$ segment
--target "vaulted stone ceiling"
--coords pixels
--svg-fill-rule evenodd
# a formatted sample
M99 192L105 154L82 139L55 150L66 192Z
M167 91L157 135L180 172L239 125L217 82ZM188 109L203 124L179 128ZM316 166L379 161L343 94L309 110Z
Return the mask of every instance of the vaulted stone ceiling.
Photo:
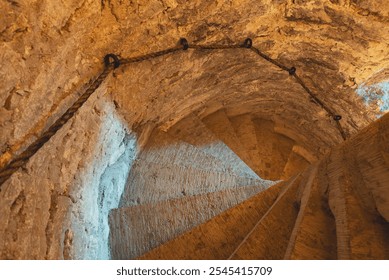
M102 69L102 57L107 53L115 53L124 58L174 46L180 37L186 37L190 43L238 43L251 36L256 47L285 65L297 67L299 74L311 89L332 109L343 116L342 125L350 135L374 119L373 110L364 106L355 93L357 86L371 78L386 79L385 69L389 64L389 4L385 1L332 0L328 1L271 0L253 1L177 1L173 0L133 1L19 1L7 0L0 3L3 14L0 20L1 56L1 128L0 145L4 154L1 161L7 161L11 154L22 147L58 116L75 97L77 91ZM190 51L120 68L106 83L103 97L114 101L118 111L130 125L153 121L167 128L192 110L204 115L221 108L228 108L237 114L246 111L255 111L272 119L277 118L290 127L327 144L342 141L333 122L320 107L311 102L299 85L276 67L245 50L222 51Z
M187 38L189 43L206 44L220 44L241 43L248 37L252 38L254 45L274 59L290 67L295 66L299 75L311 90L329 107L344 118L339 122L348 134L353 134L375 119L376 109L365 106L355 91L364 82L377 83L388 79L389 57L389 5L386 0L341 0L301 1L297 0L185 1L164 0L130 1L115 0L51 1L4 0L0 2L1 15L0 20L0 167L29 145L74 102L90 80L102 71L104 54L115 53L124 58L143 54L175 46L181 37ZM96 220L96 202L100 188L106 187L118 197L122 190L113 188L106 182L124 185L137 139L128 131L151 124L167 130L190 112L203 118L220 109L226 110L230 117L249 112L261 119L272 120L281 132L294 134L294 139L300 138L300 145L316 156L320 156L332 146L342 140L334 122L321 107L314 103L291 76L246 49L209 51L190 50L139 63L123 66L115 70L69 122L30 160L25 169L18 170L0 189L1 235L0 246L12 248L3 255L9 258L66 258L69 243L79 244L75 256L82 258L95 258L84 254L89 246L97 248L100 243L93 233L99 226ZM101 215L107 217L108 207ZM22 244L17 240L31 240Z

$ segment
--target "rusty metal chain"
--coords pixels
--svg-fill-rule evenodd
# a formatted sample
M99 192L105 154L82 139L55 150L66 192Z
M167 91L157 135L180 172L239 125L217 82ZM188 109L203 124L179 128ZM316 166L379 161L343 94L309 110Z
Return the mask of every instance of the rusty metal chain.
M313 93L296 73L297 69L294 67L288 67L273 59L267 55L263 53L252 45L252 40L248 37L243 44L239 45L188 45L186 39L180 39L185 41L187 45L187 48L200 49L225 49L246 48L251 50L258 55L269 62L283 70L289 73L289 75L293 76L295 79L301 86L310 96L310 97L315 103L323 108L333 119L336 123L337 128L339 131L343 140L347 140L347 136L341 125L339 121L343 118L336 113L320 100L318 96Z
M97 77L85 91L73 104L67 111L63 114L37 139L22 152L14 158L6 165L0 169L0 187L15 172L20 168L25 166L29 159L46 143L54 136L56 132L66 124L102 83L112 70L118 68L119 66L148 60L158 57L184 50L192 49L199 50L212 50L235 49L244 48L249 49L264 59L286 71L295 79L310 96L314 102L323 108L335 121L343 139L346 140L346 135L339 121L342 117L336 114L327 106L311 91L296 73L296 67L290 68L269 57L258 49L252 46L252 40L248 37L243 44L219 45L200 45L192 44L191 46L185 38L181 38L178 46L160 51L130 58L119 59L118 55L112 54L107 54L104 58L104 63L105 67L101 74Z
M176 48L171 48L164 50L144 55L131 58L122 59L120 60L120 64L128 64L132 63L139 62L152 59L157 57L177 52L183 50L183 48L181 47L174 47Z
M20 154L10 161L4 168L0 169L0 186L15 172L20 168L24 166L28 161L44 144L50 140L52 136L70 120L79 109L87 100L91 95L100 85L115 66L108 64L103 71L91 84L86 90L61 117L60 117L37 139Z
M287 71L290 75L294 77L295 79L301 86L310 96L313 101L324 109L333 119L336 123L338 129L343 139L343 140L347 140L347 136L341 125L339 121L343 118L337 114L320 100L318 96L313 93L296 73L297 69L294 67L288 67L271 58L262 52L258 49L252 46L252 41L249 37L245 41L244 45L263 58L283 70Z

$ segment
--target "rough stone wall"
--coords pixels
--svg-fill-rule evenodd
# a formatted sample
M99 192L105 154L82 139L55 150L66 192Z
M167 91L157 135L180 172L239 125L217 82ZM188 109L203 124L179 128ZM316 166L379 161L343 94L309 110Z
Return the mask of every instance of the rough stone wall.
M295 0L188 1L168 0L126 1L117 0L92 1L7 0L1 2L0 37L0 166L4 165L37 137L73 102L86 83L102 69L102 57L107 53L113 52L125 57L171 47L181 37L187 37L190 42L203 43L226 43L242 41L246 37L253 37L254 44L274 58L288 65L295 65L308 86L343 117L342 124L349 133L354 133L374 118L354 92L355 87L388 65L389 7L386 0L299 1ZM122 158L112 151L132 149L134 143L121 144L125 127L132 128L151 121L166 129L195 109L202 117L222 107L232 107L239 112L255 106L268 115L275 113L279 123L326 147L341 141L335 128L323 111L311 102L301 90L292 85L288 76L251 54L218 52L207 54L192 51L121 68L114 73L94 96L103 99L86 103L76 118L70 122L33 157L27 167L14 175L1 189L1 248L10 248L1 253L3 258L87 258L96 256L80 246L77 252L71 251L71 245L97 246L95 241L81 242L90 232L79 234L87 216L97 214L90 209L86 216L78 216L78 209L72 215L70 209L77 209L82 196L86 200L97 201L99 185L111 175L98 180L113 157ZM114 137L108 133L102 138L97 137L102 129L105 109L111 116L115 109L123 124ZM93 232L97 226L93 221L87 228ZM96 108L94 102L106 104ZM58 244L52 240L64 240Z
M108 244L108 211L117 207L123 190L132 161L136 155L136 136L129 131L115 112L114 106L103 97L95 98L102 94L100 90L80 111L78 115L61 130L30 160L25 169L20 170L1 186L0 197L0 259L110 259Z
M289 65L294 65L317 94L344 116L344 125L352 132L368 123L369 115L357 98L352 89L383 68L388 62L389 6L386 1L356 1L346 0L332 1L252 0L207 2L198 0L189 2L172 0L132 1L113 0L109 1L20 1L2 1L0 8L4 15L0 20L1 56L0 76L2 80L0 99L1 133L0 144L3 164L16 152L30 141L33 136L40 133L66 106L66 101L74 100L76 91L101 69L101 59L107 52L114 52L124 56L131 56L169 47L180 37L187 37L189 41L199 43L240 41L249 36L254 39L254 44L273 57ZM207 90L207 80L217 83L216 69L198 68L210 58L206 56L191 57L189 62L178 63L184 60L184 54L169 58L176 62L150 62L124 69L108 91L117 102L121 113L127 115L129 110L137 107L138 111L125 119L131 123L135 122L182 117L162 110L163 116L146 114L147 108L155 113L167 100L161 97L161 88L166 90L169 95L175 95L174 83L184 75L195 82L203 91ZM209 99L200 98L171 106L175 111L178 106L195 107ZM239 72L226 73L230 78L228 85L243 84ZM145 90L144 76L151 74L157 84ZM289 90L289 84L271 93L283 94ZM250 67L247 60L236 59L241 62L241 68ZM308 99L302 104L305 109L313 107ZM253 94L258 91L245 88L244 92ZM198 75L198 71L213 72L210 74ZM190 95L187 88L183 95ZM170 67L171 71L165 71L164 67ZM219 84L219 92L225 92ZM260 78L257 83L266 82ZM270 108L278 105L268 104ZM178 101L182 96L175 96ZM224 55L219 54L225 62Z

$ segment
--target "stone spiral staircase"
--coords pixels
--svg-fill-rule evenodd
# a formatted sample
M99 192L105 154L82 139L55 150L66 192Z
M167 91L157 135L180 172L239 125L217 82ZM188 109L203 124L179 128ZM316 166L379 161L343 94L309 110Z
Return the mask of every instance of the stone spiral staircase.
M230 116L223 109L200 119L194 115L190 115L165 132L155 129L151 134L148 142L132 167L119 208L112 210L109 217L111 254L113 259L340 259L389 259L389 162L389 114L372 124L353 138L337 146L318 161L315 155L297 144L297 140L280 132L273 121L250 114Z

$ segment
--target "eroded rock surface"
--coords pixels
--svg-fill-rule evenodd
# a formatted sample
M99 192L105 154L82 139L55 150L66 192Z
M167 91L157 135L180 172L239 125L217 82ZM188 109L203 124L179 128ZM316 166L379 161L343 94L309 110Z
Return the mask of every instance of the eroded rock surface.
M129 1L114 0L48 1L7 0L0 3L1 14L0 23L0 166L4 166L16 154L23 150L66 110L90 80L102 70L102 57L107 53L115 53L123 57L138 55L174 46L180 37L186 37L188 41L201 44L242 42L246 37L252 37L255 46L285 65L297 67L299 75L316 94L332 109L343 116L341 123L348 134L353 134L376 118L374 110L365 106L355 91L358 86L369 79L383 80L382 71L389 64L389 6L386 0L351 0L311 1L289 0L191 1L171 0ZM135 156L135 137L130 131L150 122L166 130L187 115L194 112L203 118L224 107L231 116L253 111L272 120L278 128L295 133L315 144L314 153L321 156L332 146L342 141L334 123L320 107L311 102L306 93L287 74L247 50L207 51L189 51L119 68L80 110L79 114L59 131L30 161L25 169L16 173L1 187L0 250L2 258L97 258L104 248L97 249L97 241L90 238L86 243L83 236L95 236L103 222L96 220L97 211L111 207L111 198L100 207L101 194L117 176L123 181L127 170L115 175L118 169L130 167L131 158ZM95 207L88 207L90 200Z

